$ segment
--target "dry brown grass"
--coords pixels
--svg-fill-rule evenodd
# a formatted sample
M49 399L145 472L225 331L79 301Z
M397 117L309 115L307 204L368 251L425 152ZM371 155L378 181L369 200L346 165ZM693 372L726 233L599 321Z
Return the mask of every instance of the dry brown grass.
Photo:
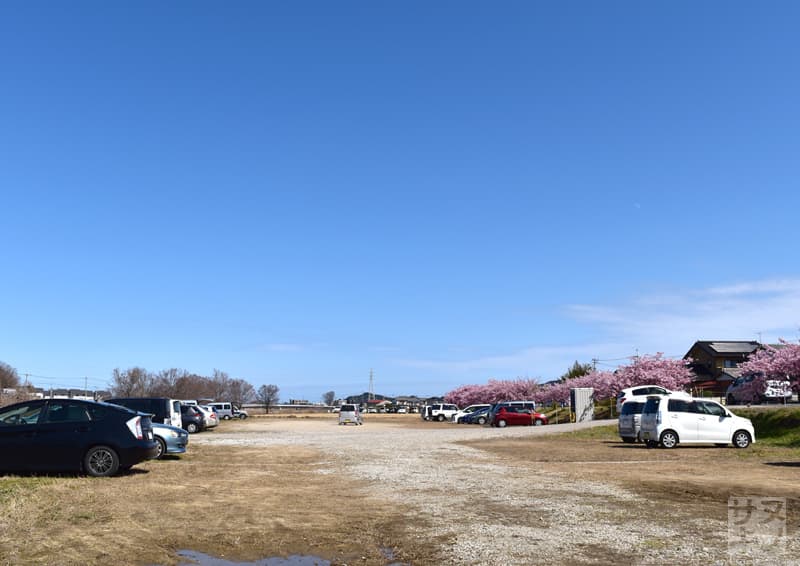
M381 549L407 547L425 551L424 545L408 544L403 511L383 506L379 497L371 497L363 485L332 470L317 452L300 447L247 448L191 445L189 453L179 458L140 464L126 474L112 478L0 476L0 501L3 511L0 522L0 564L175 564L177 550L186 549L243 560L295 554L316 555L340 563L385 564Z

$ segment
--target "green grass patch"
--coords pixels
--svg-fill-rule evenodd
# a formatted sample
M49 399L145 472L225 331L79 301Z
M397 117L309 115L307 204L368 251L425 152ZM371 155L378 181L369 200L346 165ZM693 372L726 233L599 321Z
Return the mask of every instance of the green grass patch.
M800 408L793 408L767 409L752 408L735 411L737 415L750 419L753 423L755 431L757 442L775 446L794 448L800 448Z

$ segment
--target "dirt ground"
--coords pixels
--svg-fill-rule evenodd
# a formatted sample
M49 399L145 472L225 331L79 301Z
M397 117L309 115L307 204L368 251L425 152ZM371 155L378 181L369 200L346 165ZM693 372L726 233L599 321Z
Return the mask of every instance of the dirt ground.
M513 564L541 560L559 564L668 563L673 556L688 556L703 548L697 563L728 563L718 530L728 519L729 496L767 496L788 498L787 536L797 539L800 528L800 452L755 445L747 450L683 447L670 451L623 444L607 433L584 432L547 435L557 427L501 431L487 428L422 422L417 415L369 415L364 427L338 427L331 415L306 418L252 418L242 422L223 422L216 430L192 436L187 455L139 464L126 474L108 480L73 476L0 476L0 564L178 564L178 550L187 549L239 562L294 554L316 556L335 564ZM575 522L602 525L611 538L576 540ZM641 526L656 521L680 540L663 540ZM559 502L558 489L564 489L564 501L579 501L583 517L571 516ZM427 466L426 453L450 456L458 466ZM485 545L517 545L504 555ZM669 547L687 539L685 552ZM575 495L586 485L591 493Z

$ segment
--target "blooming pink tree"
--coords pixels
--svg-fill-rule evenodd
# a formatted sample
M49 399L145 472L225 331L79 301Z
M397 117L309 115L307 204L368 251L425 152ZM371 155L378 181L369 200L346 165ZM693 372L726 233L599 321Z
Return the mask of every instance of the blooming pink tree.
M484 385L463 385L445 395L445 400L450 403L454 403L460 407L464 407L471 404L496 403L504 400L525 399L532 399L539 386L537 381L532 379L501 380L491 379Z
M471 404L482 403L493 403L505 400L533 400L540 404L563 403L569 401L571 388L592 387L597 401L612 398L622 389L645 384L661 386L673 390L682 390L692 379L694 374L689 367L690 360L673 360L664 358L662 352L651 356L646 355L634 358L631 364L618 368L615 372L603 371L594 371L588 374L561 382L541 386L534 380L523 379L511 380L491 380L485 385L468 385L462 386L446 394L444 399L461 407Z
M790 381L792 388L796 390L800 389L800 344L792 343L781 339L778 347L767 345L752 354L748 360L741 365L742 376L752 376L751 380L745 381L736 393L737 400L748 402L755 402L760 399L767 386L766 380L786 380Z

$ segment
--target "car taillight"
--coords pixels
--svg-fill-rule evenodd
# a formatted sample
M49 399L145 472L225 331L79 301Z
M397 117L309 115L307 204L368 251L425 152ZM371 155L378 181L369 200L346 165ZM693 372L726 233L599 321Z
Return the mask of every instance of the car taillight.
M622 403L623 405L626 400L626 398L624 397L622 397L619 402L621 406L622 405Z
M137 416L128 420L126 424L133 435L133 436L139 440L143 440L144 438L141 423L141 417Z

